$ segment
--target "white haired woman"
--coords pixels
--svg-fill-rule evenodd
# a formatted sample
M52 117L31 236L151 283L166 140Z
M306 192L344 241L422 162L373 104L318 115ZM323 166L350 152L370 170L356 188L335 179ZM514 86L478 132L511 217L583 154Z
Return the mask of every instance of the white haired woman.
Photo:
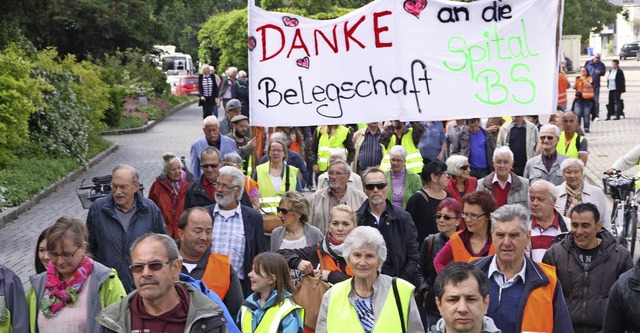
M387 255L387 250L384 239L378 230L372 227L360 226L353 230L344 241L343 256L352 268L354 273L353 278L336 284L324 294L321 305L316 328L316 332L395 332L424 332L418 309L413 296L414 286L404 280L379 273Z
M178 222L184 208L186 192L190 184L194 181L194 177L190 172L183 170L183 166L181 160L175 155L171 153L167 153L163 155L163 171L156 179L152 185L149 194L149 199L153 201L161 211L169 236L175 239L179 239L178 230Z
M396 145L389 150L391 169L387 173L386 171L387 182L390 186L387 197L395 208L403 210L407 207L407 203L414 193L422 188L422 182L419 175L407 169L406 166L407 151L403 146Z
M447 186L443 189L446 191L455 199L460 203L462 203L462 197L466 194L475 191L477 187L477 179L469 175L471 171L468 157L461 155L452 155L446 160L447 170L450 176Z
M561 165L561 169L563 174L564 182L556 187L557 193L555 208L559 213L566 217L565 221L570 221L568 217L573 207L579 203L592 203L597 207L603 222L603 227L611 232L611 226L610 213L606 197L602 189L585 182L583 177L584 167L584 163L580 160L576 158L566 158Z

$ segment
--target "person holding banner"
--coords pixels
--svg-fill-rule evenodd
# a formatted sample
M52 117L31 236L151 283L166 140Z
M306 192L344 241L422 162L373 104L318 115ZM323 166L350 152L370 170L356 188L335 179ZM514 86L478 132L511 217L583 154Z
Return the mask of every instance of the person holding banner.
M347 163L351 163L355 156L355 149L353 143L353 135L349 128L343 125L326 125L324 126L319 126L316 131L311 150L311 160L315 162L312 167L313 172L317 175L326 171L329 165L329 160L332 149L343 149L347 151Z

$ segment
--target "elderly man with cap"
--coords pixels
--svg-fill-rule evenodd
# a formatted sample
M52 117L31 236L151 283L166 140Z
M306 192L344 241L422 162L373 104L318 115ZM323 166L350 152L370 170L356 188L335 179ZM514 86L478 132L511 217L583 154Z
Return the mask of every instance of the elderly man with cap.
M224 118L220 122L220 131L221 135L225 135L225 136L230 134L232 130L232 119L236 116L240 115L241 113L242 106L239 100L234 98L229 100L226 105L226 114Z
M251 154L256 146L256 142L255 138L251 139L249 137L249 119L244 115L239 114L231 118L231 122L232 130L227 136L234 140L235 140L238 154L242 157L242 170L245 170L248 175L252 174ZM228 103L231 104L233 100Z

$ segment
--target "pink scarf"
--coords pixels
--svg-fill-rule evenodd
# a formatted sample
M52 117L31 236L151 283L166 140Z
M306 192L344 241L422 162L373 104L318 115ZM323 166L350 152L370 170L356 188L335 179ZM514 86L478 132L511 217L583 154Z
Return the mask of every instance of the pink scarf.
M93 270L93 263L85 254L82 261L73 274L72 279L67 282L61 280L58 275L52 260L47 267L47 277L45 287L45 292L41 301L41 310L44 316L48 318L54 316L63 308L68 304L72 304L77 301L78 295L81 291L85 281Z

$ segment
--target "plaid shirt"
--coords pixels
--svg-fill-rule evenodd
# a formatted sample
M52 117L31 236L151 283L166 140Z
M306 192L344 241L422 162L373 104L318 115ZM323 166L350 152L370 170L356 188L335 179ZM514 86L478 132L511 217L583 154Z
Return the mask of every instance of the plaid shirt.
M216 204L213 211L213 226L211 252L226 255L230 257L232 267L234 268L240 280L244 280L245 276L243 269L245 246L245 236L241 208L240 204L233 210L231 215L227 217L228 214L222 214L218 204Z

